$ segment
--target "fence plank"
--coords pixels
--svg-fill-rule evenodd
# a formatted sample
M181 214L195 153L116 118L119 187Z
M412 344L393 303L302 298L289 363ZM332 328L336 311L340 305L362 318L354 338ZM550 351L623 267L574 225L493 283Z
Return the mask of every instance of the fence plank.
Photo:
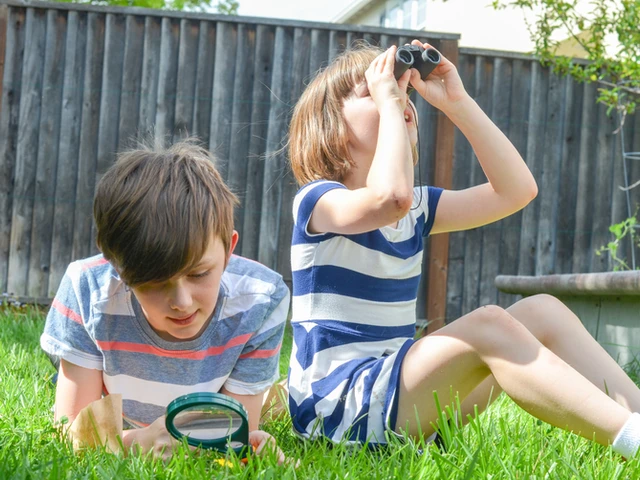
M329 33L325 30L312 29L311 34L311 42L309 60L309 72L311 78L322 68L328 64L329 56Z
M255 30L245 25L238 25L238 59L236 66L235 79L233 93L233 108L231 122L231 130L229 159L227 173L227 182L230 187L240 198L240 204L235 213L235 223L242 237L244 233L241 228L244 221L244 213L247 184L248 158L250 143L252 104L252 88L254 83L255 51Z
M466 262L465 255L465 243L467 232L452 232L449 237L449 253L448 268L446 321L450 322L462 316L463 312L464 283ZM469 143L459 129L455 128L455 153L452 183L452 189L461 190L469 186L469 178L468 163L470 158L473 162L473 154ZM475 65L475 58L470 55L459 55L458 70L464 85L470 93L474 85Z
M237 54L237 25L220 21L217 27L216 50L216 61L214 74L210 142L210 149L218 159L218 168L226 181L227 169L230 147L231 126L233 107L233 97L231 93L233 89Z
M598 110L595 103L596 86L592 83L585 85L583 92L582 111L582 116L580 128L580 147L578 161L577 194L576 201L576 220L574 228L574 237L572 263L572 269L574 273L581 273L590 272L591 256L591 228L594 197L593 193L595 178L593 174L593 165L595 161L596 126Z
M540 92L548 92L548 80L549 74L547 69L543 69L538 63L534 63L532 70L528 120L528 135L525 156L529 168L539 185L541 180L543 148L542 139L544 135L547 103L547 96ZM533 275L535 270L537 251L537 232L541 195L522 211L522 228L520 238L520 248L518 270L518 275Z
M80 141L74 216L72 259L86 258L97 249L92 241L92 205L96 175L96 166L98 153L99 135L99 127L102 91L103 66L105 45L106 15L91 12L87 16L87 41L84 68L84 74L82 94L82 124L80 132ZM50 290L57 287L50 283Z
M615 117L606 115L606 106L598 104L598 122L596 136L595 182L593 191L594 201L592 214L593 218L592 226L591 261L591 272L609 271L612 267L608 255L595 256L594 250L605 245L612 239L608 229L611 224L611 207L613 184L613 173L612 162L614 161L615 149L613 132L616 128Z
M174 136L173 141L177 141L193 134L193 125L194 107L196 103L194 99L196 84L199 50L199 22L183 19L180 23L180 32L178 54L177 81L175 108Z
M268 131L269 112L271 107L270 100L273 69L273 52L275 37L275 30L270 27L258 25L256 36L256 53L254 73L253 96L253 101L251 117L251 138L249 147L247 171L247 188L245 194L245 206L240 251L242 255L257 261L258 256L260 233L260 221L262 209L262 201L265 164L263 154L265 150Z
M293 30L278 27L276 30L274 52L273 76L271 84L271 107L269 117L266 150L266 166L264 174L262 205L258 259L262 263L271 268L276 268L278 257L278 243L280 223L282 214L282 186L284 174L286 168L285 153L280 150L287 131L287 120L289 109L289 96L291 88L291 58L290 53L293 47Z
M139 121L138 130L141 135L148 135L155 132L156 115L158 96L159 73L160 59L162 18L145 17L145 30L143 48L141 91Z
M557 201L557 220L555 226L555 265L554 272L572 272L572 252L575 235L574 227L576 220L576 206L578 183L574 180L578 178L580 137L580 126L584 85L573 82L567 82L567 90L564 104L565 116L564 136L560 139L562 144L561 164L558 169L559 187Z
M174 134L175 111L178 57L178 51L180 36L180 23L174 19L170 19L165 17L162 22L161 29L160 55L156 115L155 119L156 127L156 138L160 138L171 140Z
M14 179L14 194L12 224L10 242L10 253L8 269L8 292L17 295L26 295L28 278L34 203L35 181L38 151L43 78L44 74L43 60L46 50L46 21L47 11L29 8L27 12L26 27L26 37L28 41L25 45L19 120L19 128Z
M497 303L497 290L494 281L499 272L500 260L504 253L500 244L503 233L504 222L497 222L483 228L482 250L482 263L480 275L480 283L479 306ZM510 119L509 114L511 98L512 70L511 60L494 57L493 62L493 76L491 80L491 85L486 86L492 98L491 106L487 108L487 112L501 131L508 132Z
M564 136L564 104L567 78L561 78L556 75L550 75L547 99L547 113L545 123L545 129L542 159L542 170L539 179L540 190L550 193L540 197L539 205L540 205L536 245L536 275L546 275L554 272L555 248L555 236L554 227L557 217L557 196L560 187L558 174L562 152L562 140Z
M199 29L198 53L194 105L193 133L207 146L209 143L213 83L213 75L215 62L216 40L216 23L201 21Z
M24 51L25 31L23 27L25 20L25 10L10 8L7 12L6 51L2 83L2 96L0 112L0 138L4 139L0 144L0 293L8 292L8 268L10 256L10 244L12 225L12 214L14 199L14 175L18 138L22 82L23 55Z
M125 23L124 64L120 99L118 141L118 152L131 147L138 132L141 92L142 67L143 63L143 51L140 47L144 41L144 18L140 16L127 15Z
M62 109L59 123L65 127L60 130L60 138L58 154L58 162L55 180L56 185L51 252L50 271L46 296L53 297L68 265L72 258L74 219L74 204L78 175L82 105L85 51L87 43L87 14L69 11L67 34L62 99Z
M523 154L526 150L528 129L528 112L530 107L531 69L531 62L526 62L521 59L513 59L512 70L511 97L509 113L509 125L507 135L515 147L524 158L525 162L529 161ZM520 234L523 216L521 211L502 220L502 232L500 242L500 264L499 268L500 274L509 275L516 275L518 270L520 247ZM519 296L498 291L498 305L506 307L515 302Z
M283 154L282 188L281 215L279 229L278 243L279 247L276 266L276 270L283 273L285 281L290 283L292 279L290 258L291 246L291 239L293 227L293 218L292 214L293 202L297 189L297 185L289 164L286 160L286 150ZM307 29L296 28L294 32L293 43L296 47L293 54L290 77L290 89L289 106L295 105L304 88L304 82L309 72L309 58L307 53L311 47L311 35ZM290 120L289 110L286 114L286 121L285 130Z

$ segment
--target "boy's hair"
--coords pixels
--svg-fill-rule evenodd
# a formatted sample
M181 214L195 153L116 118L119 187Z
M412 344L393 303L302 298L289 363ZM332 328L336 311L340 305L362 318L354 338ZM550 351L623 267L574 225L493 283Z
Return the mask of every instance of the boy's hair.
M347 50L337 57L325 68L318 73L302 94L293 111L289 132L289 156L293 173L300 186L319 179L342 181L345 175L354 164L348 149L348 128L343 113L344 100L354 93L354 87L365 80L365 73L372 62L383 50L377 47L361 43ZM414 146L413 151L414 164L417 159L417 150Z
M117 270L122 280L131 287L149 283L165 281L196 266L206 250L211 238L218 235L227 253L229 251L233 229L233 210L238 200L225 184L214 165L215 159L212 154L190 139L175 144L167 148L142 145L135 149L119 154L116 162L104 175L97 186L94 202L94 217L97 229L97 245L105 257Z

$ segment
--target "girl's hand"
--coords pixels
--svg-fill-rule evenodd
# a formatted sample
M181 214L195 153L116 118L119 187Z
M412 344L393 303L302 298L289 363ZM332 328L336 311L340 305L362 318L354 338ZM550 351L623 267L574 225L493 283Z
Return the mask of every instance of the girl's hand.
M397 46L392 46L373 60L373 61L365 73L367 87L371 96L379 110L388 100L399 104L403 110L406 106L407 97L406 92L410 76L410 72L405 72L400 79L396 80L393 73L394 71L395 55L397 50Z
M439 64L432 72L425 81L421 80L419 72L415 69L410 69L411 73L410 82L418 93L420 95L433 106L446 113L447 108L452 106L459 101L468 96L456 68L448 59L441 55L441 60ZM413 40L411 45L417 45L426 48L431 46L427 43L422 43L418 40Z

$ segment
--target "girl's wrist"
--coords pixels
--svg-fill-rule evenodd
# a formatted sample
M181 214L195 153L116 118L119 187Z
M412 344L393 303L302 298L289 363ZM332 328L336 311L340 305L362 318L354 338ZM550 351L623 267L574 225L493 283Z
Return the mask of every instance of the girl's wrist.
M466 93L460 100L446 104L441 110L448 118L456 124L466 119L470 113L479 108L479 107L473 98Z

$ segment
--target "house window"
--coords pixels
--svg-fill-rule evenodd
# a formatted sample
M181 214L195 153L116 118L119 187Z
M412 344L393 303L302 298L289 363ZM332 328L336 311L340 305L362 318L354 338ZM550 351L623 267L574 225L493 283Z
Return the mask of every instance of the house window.
M419 29L423 26L426 20L426 6L427 0L387 0L385 4L385 8L380 17L380 25L387 28Z

